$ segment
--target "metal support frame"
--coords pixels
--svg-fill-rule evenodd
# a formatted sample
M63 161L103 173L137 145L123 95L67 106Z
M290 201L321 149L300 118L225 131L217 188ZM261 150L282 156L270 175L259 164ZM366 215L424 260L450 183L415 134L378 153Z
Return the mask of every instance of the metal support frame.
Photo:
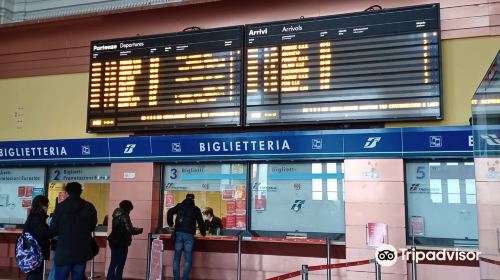
M329 237L326 238L327 254L327 265L330 265L331 263L331 247L330 249L331 242ZM331 280L331 270L329 267L327 270L327 280Z
M417 264L415 256L415 254L412 254L412 280L417 280ZM412 225L412 252L416 252L415 241L415 239L413 227Z
M146 279L150 280L150 274L151 273L150 269L151 255L152 237L152 233L148 233L148 239L147 252L147 256L146 261L147 259Z
M43 271L42 278L44 280L46 279L46 262L47 261L43 260L43 265L42 263L43 267ZM51 269L53 269L52 267Z
M308 265L302 265L301 272L302 280L308 280Z
M241 280L241 253L242 239L241 235L238 235L238 241L237 260L237 280Z
M94 256L90 261L90 277L89 275L88 280L93 280L94 278L95 269L95 265ZM92 238L95 238L95 232L92 232L91 234Z
M375 261L375 279L377 280L381 280L381 268L380 264L377 264L379 263Z

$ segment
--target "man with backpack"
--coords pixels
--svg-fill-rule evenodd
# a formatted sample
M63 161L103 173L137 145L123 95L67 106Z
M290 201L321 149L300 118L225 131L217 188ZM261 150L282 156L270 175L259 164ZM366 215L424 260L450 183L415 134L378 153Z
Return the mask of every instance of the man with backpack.
M50 226L50 230L53 235L58 237L58 239L55 256L55 280L67 280L70 273L72 279L84 279L86 262L92 259L94 255L93 248L93 240L91 234L95 229L97 222L97 213L94 206L80 197L82 190L82 185L77 182L71 182L66 185L65 189L69 197L59 204L54 213Z
M180 203L167 211L167 222L170 227L174 225L173 220L173 216L176 215L174 236L175 240L174 246L175 248L173 267L174 280L180 280L180 259L183 250L184 253L184 271L182 280L188 280L192 262L192 255L194 244L194 236L196 232L196 223L197 223L202 236L206 236L206 231L205 226L200 209L195 205L194 201L195 197L194 194L187 194L185 199Z

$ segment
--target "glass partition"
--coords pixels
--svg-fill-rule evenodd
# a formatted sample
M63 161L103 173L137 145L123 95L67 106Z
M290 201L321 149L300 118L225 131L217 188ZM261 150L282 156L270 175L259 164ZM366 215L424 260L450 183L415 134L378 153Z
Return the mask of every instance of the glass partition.
M48 212L49 214L53 212L57 203L61 203L67 196L65 189L67 183L76 181L83 185L83 191L81 197L94 205L97 211L98 223L97 231L106 231L108 223L111 219L108 218L109 204L110 174L110 166L92 166L90 167L55 167L49 169L49 189L48 187L49 207Z
M310 162L308 163L276 163L270 164L266 163L252 164L251 183L252 188L251 199L251 230L263 235L283 237L287 236L306 237L310 238L328 236L338 240L343 240L345 231L344 209L343 162Z
M16 227L24 224L30 209L34 197L44 194L45 172L45 168L0 168L0 226L5 227Z
M246 212L247 164L238 164L228 163L226 164L184 164L166 165L164 169L163 206L163 227L167 227L167 211L185 199L187 193L191 193L195 195L195 203L199 208L209 207L213 209L214 216L221 218L223 226L222 234L232 234L232 230L244 230L246 227Z
M408 244L412 244L412 232L418 245L462 247L467 246L477 247L478 243L475 173L473 161L419 161L419 162L406 162L406 178L408 226Z

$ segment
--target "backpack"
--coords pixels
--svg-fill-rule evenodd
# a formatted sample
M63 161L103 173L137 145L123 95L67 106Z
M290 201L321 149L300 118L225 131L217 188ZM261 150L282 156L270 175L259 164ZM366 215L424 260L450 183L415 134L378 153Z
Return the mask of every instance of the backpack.
M15 251L16 257L16 261L18 265L21 272L26 273L31 272L38 268L42 265L44 260L41 248L36 240L30 233L25 231L28 224L29 224L29 219L25 225L25 229L21 235L18 239L16 243L16 247Z

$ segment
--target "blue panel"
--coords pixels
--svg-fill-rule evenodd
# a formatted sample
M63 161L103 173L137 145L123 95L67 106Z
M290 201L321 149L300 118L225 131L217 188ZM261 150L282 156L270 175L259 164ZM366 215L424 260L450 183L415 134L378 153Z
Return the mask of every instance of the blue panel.
M473 142L471 127L454 127L451 129L448 127L444 127L440 129L433 128L425 130L421 128L403 128L403 157L424 156L430 156L434 155L445 156L472 156Z
M338 133L325 134L321 131L314 132L290 132L268 133L250 133L215 135L177 136L166 137L152 137L152 146L154 155L167 158L183 158L196 157L202 159L210 159L235 157L266 158L284 156L292 156L299 157L307 155L325 156L332 157L340 157L343 155L342 142L342 134Z
M341 173L317 174L306 173L302 174L298 173L292 173L290 174L271 174L269 175L269 179L274 180L297 180L306 179L304 180L313 179L343 179L345 174Z
M375 129L373 130L365 130L345 131L350 134L344 134L344 152L346 157L371 157L375 156L392 157L402 157L402 142L401 129Z
M151 142L151 137L145 136L144 137L110 138L109 141L110 157L113 159L124 159L143 158L152 157Z
M178 178L180 179L178 180L222 180L226 179L241 180L245 180L246 178L246 174L184 174Z
M75 139L34 141L0 142L0 161L5 162L32 162L55 161L59 162L72 161L70 162L84 161L109 160L108 143L108 138L92 138L90 139Z

